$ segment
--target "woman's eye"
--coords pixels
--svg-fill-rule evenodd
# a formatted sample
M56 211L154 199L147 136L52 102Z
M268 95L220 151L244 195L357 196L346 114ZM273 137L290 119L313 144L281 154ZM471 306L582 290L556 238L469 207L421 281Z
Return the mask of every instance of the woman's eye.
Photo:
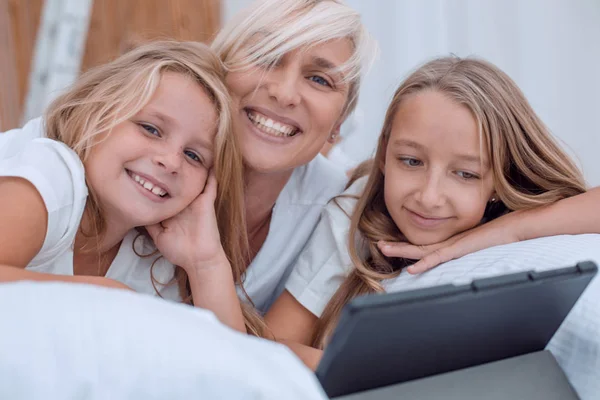
M332 85L324 78L320 76L314 75L316 76L310 76L309 79L310 80L318 84L323 86L332 87Z
M145 130L152 135L156 136L160 136L160 133L157 128L151 125L142 123L142 124L139 125Z
M183 152L187 157L194 161L202 163L202 160L200 156L196 153L192 151L188 150L187 150Z
M423 163L419 160L414 158L402 157L404 158L400 158L400 161L406 165L410 167L415 167L423 165L421 164Z
M463 171L457 171L456 174L460 177L466 180L480 179L479 178L479 176L475 174L469 172Z

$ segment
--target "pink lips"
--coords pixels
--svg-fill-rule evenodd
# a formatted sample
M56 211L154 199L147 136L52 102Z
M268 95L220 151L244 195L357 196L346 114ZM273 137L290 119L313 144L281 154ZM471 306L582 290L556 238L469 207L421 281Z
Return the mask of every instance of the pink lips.
M405 209L409 216L409 218L414 225L423 229L432 229L436 228L441 225L445 222L451 218L443 217L444 218L438 217L424 216L418 213L412 211L408 209Z

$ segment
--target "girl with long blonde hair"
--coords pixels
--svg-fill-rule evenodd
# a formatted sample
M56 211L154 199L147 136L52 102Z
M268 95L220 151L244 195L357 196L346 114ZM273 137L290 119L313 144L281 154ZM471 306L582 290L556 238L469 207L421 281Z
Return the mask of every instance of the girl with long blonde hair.
M308 246L300 257L282 296L274 305L268 318L276 336L319 349L324 347L344 305L356 296L384 291L383 281L407 272L417 273L448 260L485 247L544 236L600 232L600 219L592 217L600 196L598 189L587 192L581 172L556 142L513 81L495 66L482 60L445 57L426 63L409 76L396 91L387 112L374 159L359 168L347 191L328 206ZM417 249L435 248L433 253L416 264L408 255L421 258ZM304 359L314 368L319 359L320 352L314 351Z
M243 206L242 158L231 125L231 101L223 81L225 72L219 58L205 45L189 42L162 41L146 44L127 53L110 63L93 69L81 76L73 86L51 104L44 117L31 121L24 128L2 133L0 139L0 280L49 280L85 283L131 289L212 309L223 322L239 330L260 334L261 323L249 306L240 307L232 282L240 283L246 255ZM233 293L231 302L215 301L227 289Z

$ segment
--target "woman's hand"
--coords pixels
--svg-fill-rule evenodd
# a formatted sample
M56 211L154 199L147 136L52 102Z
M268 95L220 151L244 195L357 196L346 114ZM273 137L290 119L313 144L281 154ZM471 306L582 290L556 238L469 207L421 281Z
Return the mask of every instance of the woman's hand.
M155 244L162 255L173 264L182 267L190 275L203 270L216 268L225 263L230 267L221 244L217 223L214 204L216 198L217 184L214 173L211 169L204 190L188 207L175 216L160 223L146 227Z
M436 244L419 246L406 243L379 242L378 247L385 256L420 260L406 269L409 273L416 274L427 271L443 263L486 248L520 241L525 239L519 233L519 224L521 217L521 211L515 211L500 217L492 221L456 235L442 242Z

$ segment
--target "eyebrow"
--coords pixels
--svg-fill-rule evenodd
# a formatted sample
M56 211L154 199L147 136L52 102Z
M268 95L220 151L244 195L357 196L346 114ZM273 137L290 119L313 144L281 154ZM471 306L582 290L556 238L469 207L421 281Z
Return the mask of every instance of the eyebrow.
M148 116L157 118L168 127L173 127L178 125L175 119L156 110L150 110L146 112ZM214 148L213 143L207 141L197 135L195 135L193 142L212 151Z
M392 146L405 146L414 148L418 150L424 150L424 146L418 143L411 140L403 139L396 139L392 144Z
M396 139L392 144L392 146L405 146L414 148L421 151L425 150L425 147L417 142L405 139ZM482 163L481 157L476 155L462 154L456 154L455 156L460 159L464 161L469 162L480 164ZM483 165L487 165L486 162L483 162Z
M344 74L343 73L337 65L331 61L325 58L317 56L314 56L311 61L314 65L325 70L327 70L330 72L336 73L340 74L340 75L342 79L344 78Z

